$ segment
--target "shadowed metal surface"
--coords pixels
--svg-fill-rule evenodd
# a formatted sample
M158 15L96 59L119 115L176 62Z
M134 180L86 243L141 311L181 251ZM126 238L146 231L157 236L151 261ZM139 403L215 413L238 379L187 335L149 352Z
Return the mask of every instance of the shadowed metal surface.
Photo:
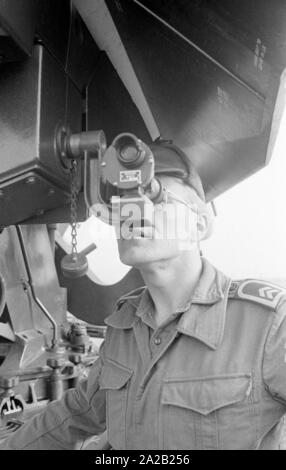
M209 200L215 197L264 166L269 160L267 153L275 102L280 82L280 75L285 65L286 7L280 0L272 2L236 1L232 2L209 0L186 1L162 0L154 2L147 0L105 1L120 39L115 41L113 36L107 34L102 24L97 28L99 6L96 10L92 2L88 0L77 5L94 37L102 44L112 61L116 62L116 49L121 55L125 51L158 129L163 138L171 138L189 154L199 170ZM127 80L123 80L130 93L134 94ZM116 64L117 68L120 74L120 64ZM110 28L110 20L105 23ZM109 36L113 38L113 42L108 40ZM139 99L136 105L140 108Z

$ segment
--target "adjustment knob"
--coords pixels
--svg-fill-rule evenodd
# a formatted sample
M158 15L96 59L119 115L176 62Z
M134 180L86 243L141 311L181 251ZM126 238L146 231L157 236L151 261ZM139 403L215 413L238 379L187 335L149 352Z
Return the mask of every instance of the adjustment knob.
M72 278L78 278L83 276L87 273L88 267L88 262L86 256L79 254L67 254L62 258L61 262L61 266L62 272L65 277Z
M83 276L87 273L88 269L88 263L86 255L96 249L96 245L93 243L87 247L79 253L68 254L63 257L61 261L61 266L62 272L65 277L72 278L78 278Z

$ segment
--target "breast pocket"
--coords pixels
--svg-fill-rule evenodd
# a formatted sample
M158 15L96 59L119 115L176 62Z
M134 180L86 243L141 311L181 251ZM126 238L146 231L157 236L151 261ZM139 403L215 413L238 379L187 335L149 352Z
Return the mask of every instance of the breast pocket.
M252 389L251 374L237 374L225 376L205 377L190 379L169 379L164 382L162 393L162 404L163 434L164 448L171 449L248 449L255 445L256 437L256 413L251 391Z
M118 363L110 360L107 360L104 365L101 373L100 382L100 389L106 391L106 413L108 437L109 442L114 449L124 449L126 444L126 416L127 400L129 384L133 371Z

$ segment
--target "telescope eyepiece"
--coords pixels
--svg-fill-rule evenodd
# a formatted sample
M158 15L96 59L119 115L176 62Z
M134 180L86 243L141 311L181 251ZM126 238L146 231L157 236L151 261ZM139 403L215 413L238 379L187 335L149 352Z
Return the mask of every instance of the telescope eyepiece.
M145 157L145 152L140 144L140 140L131 134L122 134L117 137L115 142L113 144L116 150L116 154L118 159L123 166L127 167L131 167L135 168L141 165Z

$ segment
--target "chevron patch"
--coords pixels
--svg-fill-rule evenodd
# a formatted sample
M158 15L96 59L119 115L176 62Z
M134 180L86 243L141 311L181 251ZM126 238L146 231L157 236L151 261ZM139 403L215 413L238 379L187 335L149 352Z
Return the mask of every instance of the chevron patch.
M273 309L276 309L281 298L286 295L286 289L276 285L263 281L252 279L245 280L237 281L232 281L228 294L229 298L243 299L255 302L269 307Z
M265 298L269 298L267 299L273 300L275 297L278 292L279 294L279 289L270 287L268 286L264 286L266 287L261 287L259 290L259 296Z

